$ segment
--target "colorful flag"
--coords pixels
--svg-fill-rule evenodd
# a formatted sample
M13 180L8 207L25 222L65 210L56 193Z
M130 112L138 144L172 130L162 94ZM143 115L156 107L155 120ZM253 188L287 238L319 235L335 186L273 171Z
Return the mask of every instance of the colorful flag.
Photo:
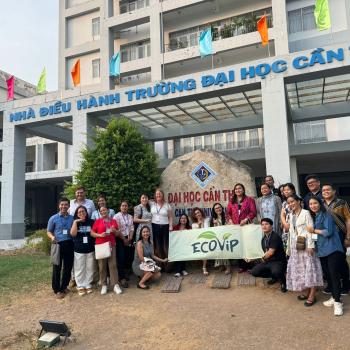
M202 32L201 33L199 39L199 48L200 54L202 58L206 56L211 55L213 54L212 39L212 32L211 28L209 28Z
M316 0L314 14L317 27L320 31L328 29L331 27L330 13L329 11L328 0Z
M14 98L14 86L15 80L14 76L11 76L10 78L6 80L7 86L7 100L13 100Z
M257 21L257 29L261 37L262 45L265 46L269 43L268 31L267 20L266 15L263 15L259 21Z
M71 71L71 74L74 86L75 87L80 84L80 59L78 59L74 65Z
M46 89L46 68L44 67L40 76L37 86L37 92L38 94L45 93Z
M110 76L115 77L121 76L120 75L120 54L121 53L117 52L112 57L110 61Z

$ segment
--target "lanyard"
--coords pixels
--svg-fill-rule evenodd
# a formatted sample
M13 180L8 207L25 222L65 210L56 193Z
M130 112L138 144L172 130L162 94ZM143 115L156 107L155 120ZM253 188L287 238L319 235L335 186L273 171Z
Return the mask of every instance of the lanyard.
M158 210L158 205L156 202L156 209L158 216L160 213L160 211L164 205L164 202L159 208Z
M129 218L127 213L126 215L122 214L122 216L122 217L126 227L127 227L127 229L130 224ZM125 215L126 217L128 219L125 219Z
M270 233L267 237L266 235L264 239L265 247L265 252L267 252L269 248L270 238L271 240L271 234L273 233Z

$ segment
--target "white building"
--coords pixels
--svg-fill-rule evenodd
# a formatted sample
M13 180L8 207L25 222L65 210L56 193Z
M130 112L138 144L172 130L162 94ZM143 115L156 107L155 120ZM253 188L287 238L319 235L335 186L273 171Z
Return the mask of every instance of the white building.
M131 1L103 0L60 0L59 79L59 91L0 104L0 114L3 124L0 239L23 237L24 217L30 217L33 224L42 225L54 210L64 180L71 179L75 169L79 167L80 149L91 142L88 137L95 125L104 127L109 119L125 116L137 124L147 140L156 143L156 148L161 154L160 167L164 168L177 155L202 147L215 148L250 166L258 179L269 172L280 184L291 180L303 189L303 177L310 172L319 174L322 180L335 182L343 198L350 196L349 174L350 124L346 116L350 114L350 3L345 0L329 0L333 28L321 32L316 29L313 14L314 0L295 1L289 0L137 0ZM209 26L213 28L215 55L200 59L198 47L199 32ZM264 14L268 16L270 44L266 47L261 46L255 23ZM121 82L109 78L109 60L116 51L121 51ZM81 86L73 89L70 72L77 59L81 60ZM322 47L324 51L313 52Z

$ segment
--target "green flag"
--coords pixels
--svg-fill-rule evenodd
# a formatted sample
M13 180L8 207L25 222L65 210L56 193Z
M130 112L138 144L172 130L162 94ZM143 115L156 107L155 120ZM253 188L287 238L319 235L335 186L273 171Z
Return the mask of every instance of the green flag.
M37 93L44 93L46 90L46 68L44 68L40 76L39 81L37 87Z
M316 0L314 14L317 26L320 31L323 30L329 29L331 26L330 14L329 9L328 0Z

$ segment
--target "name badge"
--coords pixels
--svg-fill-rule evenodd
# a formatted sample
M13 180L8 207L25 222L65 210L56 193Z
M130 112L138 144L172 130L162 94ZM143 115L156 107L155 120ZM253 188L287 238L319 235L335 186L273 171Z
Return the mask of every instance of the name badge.
M86 244L88 243L88 237L84 236L83 239L83 243Z
M90 232L91 230L91 226L86 226L86 232Z
M313 241L317 241L318 239L318 235L316 234L312 234L312 239Z
M106 229L106 234L108 234L109 235L111 231L111 229L109 228Z
M68 230L67 229L63 229L63 232L62 230L63 235L67 235L68 234Z

